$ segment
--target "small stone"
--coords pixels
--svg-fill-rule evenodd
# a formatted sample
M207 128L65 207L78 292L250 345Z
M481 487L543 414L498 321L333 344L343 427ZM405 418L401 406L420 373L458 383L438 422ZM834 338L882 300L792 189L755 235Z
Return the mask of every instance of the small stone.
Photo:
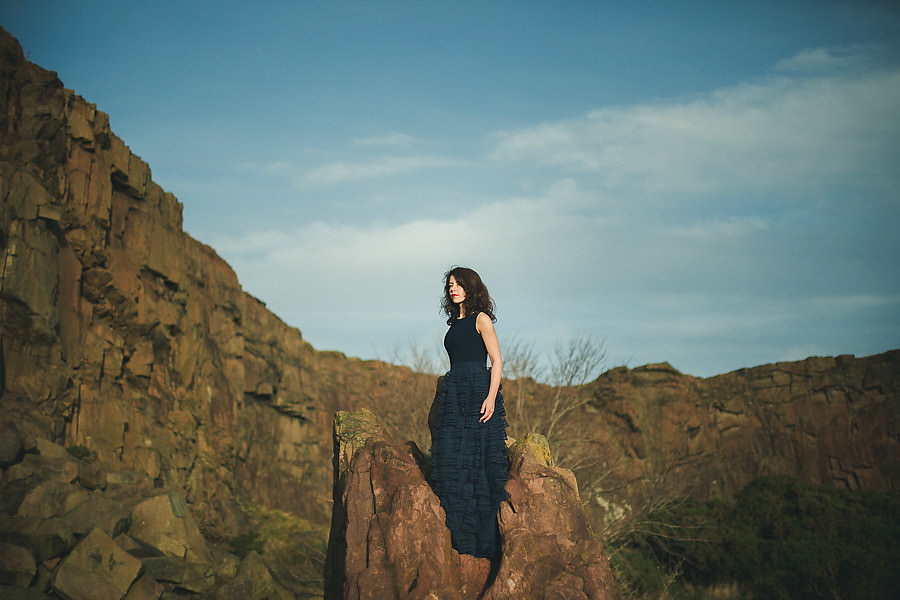
M78 484L82 487L87 489L96 490L105 488L107 484L107 474L104 468L98 463L88 463L83 461L78 463Z

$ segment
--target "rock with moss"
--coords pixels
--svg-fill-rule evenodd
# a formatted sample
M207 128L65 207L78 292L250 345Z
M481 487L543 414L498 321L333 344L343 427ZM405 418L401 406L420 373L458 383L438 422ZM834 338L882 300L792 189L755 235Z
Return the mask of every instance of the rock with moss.
M326 598L348 600L403 598L440 598L444 600L482 599L509 600L552 597L594 600L619 599L602 546L593 539L582 509L573 472L552 465L550 448L543 436L529 435L513 443L509 450L511 470L507 489L511 497L501 506L499 521L504 551L492 573L490 560L461 555L453 549L441 504L424 477L427 459L413 443L392 443L382 431L374 414L367 410L335 416L335 504L326 570Z
M506 486L510 498L501 505L499 516L503 557L495 580L485 597L495 600L511 598L568 598L589 600L613 600L621 597L615 583L602 545L595 540L583 511L574 474L569 470L554 465L549 445L544 435L528 434L515 442L509 447L510 477Z
M336 411L333 421L334 455L336 473L340 475L346 471L354 454L371 440L391 441L389 437L373 412L365 407L353 412L343 411Z

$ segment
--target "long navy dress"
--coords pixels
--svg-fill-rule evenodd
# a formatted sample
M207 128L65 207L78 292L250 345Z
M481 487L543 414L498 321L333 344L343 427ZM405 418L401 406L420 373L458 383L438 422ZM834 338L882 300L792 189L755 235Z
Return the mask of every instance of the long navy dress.
M446 523L451 532L453 546L459 553L491 558L497 557L499 549L497 515L500 505L508 496L505 489L508 473L505 442L507 422L502 395L498 392L492 417L486 423L480 423L480 410L490 388L490 369L486 366L487 352L482 338L475 328L476 314L452 322L444 341L450 360L450 370L444 377L436 398L436 416L432 434L430 483L440 500L446 515Z

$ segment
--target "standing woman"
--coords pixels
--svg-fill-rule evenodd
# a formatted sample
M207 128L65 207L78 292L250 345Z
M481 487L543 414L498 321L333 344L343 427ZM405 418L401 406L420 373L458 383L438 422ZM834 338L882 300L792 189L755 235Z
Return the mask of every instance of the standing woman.
M432 430L432 469L429 480L444 509L454 548L460 553L496 559L500 546L497 517L500 504L508 497L505 488L508 472L506 453L506 417L500 386L502 363L498 339L494 327L494 303L480 277L473 269L455 267L445 274L442 307L448 318L449 329L443 340L450 359L450 370L443 379L435 401L436 418ZM492 360L489 370L485 363L488 357Z

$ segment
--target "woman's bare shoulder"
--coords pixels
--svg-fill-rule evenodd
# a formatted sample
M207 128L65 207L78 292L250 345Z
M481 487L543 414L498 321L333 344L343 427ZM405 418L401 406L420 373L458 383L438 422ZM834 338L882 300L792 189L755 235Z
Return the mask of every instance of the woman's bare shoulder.
M487 313L483 312L479 312L476 317L476 329L479 333L483 333L484 331L493 329L493 323L491 319Z

